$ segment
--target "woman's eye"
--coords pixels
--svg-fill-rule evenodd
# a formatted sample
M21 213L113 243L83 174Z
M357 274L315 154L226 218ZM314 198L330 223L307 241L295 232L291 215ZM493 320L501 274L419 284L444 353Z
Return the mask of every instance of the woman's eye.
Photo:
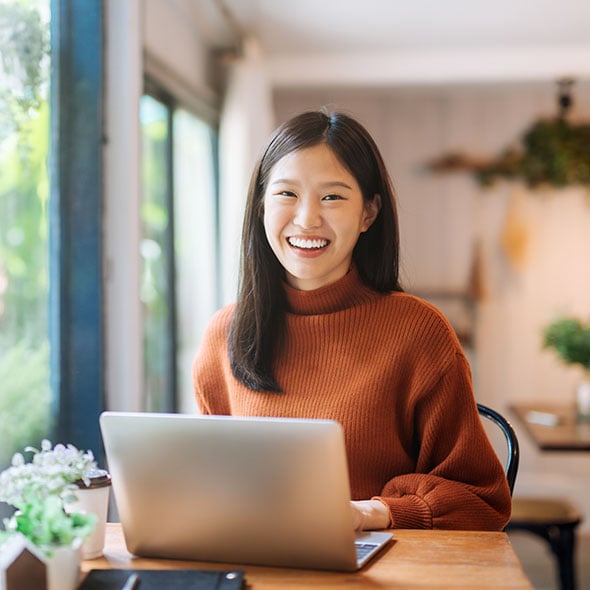
M331 201L336 200L341 200L343 197L341 195L333 194L328 194L330 195L325 195L323 198L323 200Z
M287 197L295 196L295 195L292 191L284 190L277 193L278 196L289 196Z

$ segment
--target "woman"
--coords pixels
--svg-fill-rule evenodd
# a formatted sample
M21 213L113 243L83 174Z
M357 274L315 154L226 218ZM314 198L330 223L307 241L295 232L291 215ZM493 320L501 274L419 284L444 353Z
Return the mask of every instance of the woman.
M243 230L240 287L237 303L218 311L207 329L192 369L197 403L202 413L335 419L343 425L348 456L354 526L358 529L418 528L501 530L509 519L511 500L504 472L482 428L473 393L469 366L454 332L442 315L428 303L402 292L398 279L399 237L392 185L377 147L365 128L347 115L311 112L298 115L277 129L254 170L248 196Z

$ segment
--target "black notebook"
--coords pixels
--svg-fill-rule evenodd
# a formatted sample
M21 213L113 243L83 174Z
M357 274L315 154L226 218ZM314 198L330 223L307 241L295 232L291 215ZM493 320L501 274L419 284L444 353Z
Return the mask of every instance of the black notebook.
M161 570L139 569L92 569L79 587L79 590L120 590L131 575L135 573L139 575L140 582L136 590L242 590L244 582L244 572L240 570L233 570L221 571L217 570L183 569L179 570L171 569Z

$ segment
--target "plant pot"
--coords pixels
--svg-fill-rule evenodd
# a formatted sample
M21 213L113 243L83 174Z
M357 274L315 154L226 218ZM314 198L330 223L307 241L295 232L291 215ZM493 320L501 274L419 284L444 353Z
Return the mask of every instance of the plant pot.
M590 378L579 381L576 392L576 404L577 422L590 422Z
M71 546L60 546L55 548L51 548L52 555L46 559L47 569L47 590L74 590L79 586L80 572L81 550L81 542L77 541Z
M40 547L33 544L30 540L20 533L15 533L4 542L0 556L0 588L35 590L74 590L78 588L80 576L81 546L81 539L77 539L70 545L55 545Z

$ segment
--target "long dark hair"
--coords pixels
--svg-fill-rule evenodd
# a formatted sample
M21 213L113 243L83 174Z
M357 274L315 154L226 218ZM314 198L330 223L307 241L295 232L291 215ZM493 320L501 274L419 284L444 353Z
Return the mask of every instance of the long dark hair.
M241 383L254 390L277 392L282 391L273 374L273 360L280 348L283 336L285 307L284 270L272 250L266 238L263 220L264 195L272 168L282 158L291 152L324 143L331 149L356 180L366 201L372 200L376 194L381 195L381 208L375 220L367 231L361 234L353 251L353 259L362 281L378 292L402 291L399 281L399 235L394 193L389 175L374 140L362 125L345 114L314 111L300 114L284 123L275 131L253 171L248 194L243 227L239 293L228 342L230 364L234 375Z

